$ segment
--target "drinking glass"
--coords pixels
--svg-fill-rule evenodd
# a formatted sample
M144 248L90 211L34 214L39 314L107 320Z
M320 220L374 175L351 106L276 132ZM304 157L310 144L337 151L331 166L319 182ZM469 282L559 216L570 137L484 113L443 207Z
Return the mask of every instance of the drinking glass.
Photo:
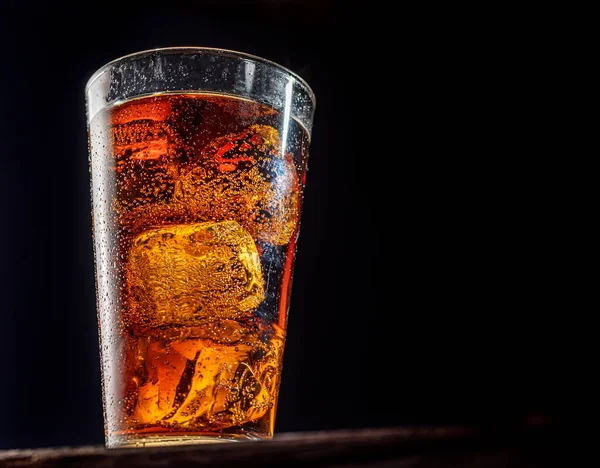
M88 132L96 288L106 446L114 447L267 440L273 436L291 291L315 101L314 94L306 82L291 70L268 60L242 52L202 47L172 47L138 52L117 59L101 67L90 78L85 89Z

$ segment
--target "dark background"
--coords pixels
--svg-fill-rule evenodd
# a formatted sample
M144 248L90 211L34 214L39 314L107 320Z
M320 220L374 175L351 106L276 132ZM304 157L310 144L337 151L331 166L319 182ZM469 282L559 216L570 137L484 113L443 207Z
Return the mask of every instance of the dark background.
M400 8L390 11L384 2L284 1L223 1L167 2L168 7L129 6L127 2L92 3L85 8L51 6L42 2L9 2L0 7L0 246L0 449L104 443L94 288L84 91L87 78L104 63L125 54L154 47L197 45L245 51L281 63L304 77L316 92L317 105L294 282L276 432L406 425L473 424L500 427L515 425L534 414L559 420L569 403L560 389L568 366L563 349L566 321L560 320L570 298L560 240L561 181L549 154L562 143L544 121L549 102L541 98L547 84L536 75L535 62L545 45L528 32L527 16L496 27L487 13L468 21L462 11Z

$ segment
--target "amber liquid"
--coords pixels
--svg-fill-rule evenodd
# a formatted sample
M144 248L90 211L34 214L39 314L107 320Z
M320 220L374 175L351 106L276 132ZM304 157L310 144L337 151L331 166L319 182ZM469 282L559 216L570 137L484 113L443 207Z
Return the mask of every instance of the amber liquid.
M293 270L308 147L308 134L297 122L262 104L233 97L201 94L163 94L136 99L111 108L96 116L90 125L90 150L98 304L107 446L269 438L273 435Z

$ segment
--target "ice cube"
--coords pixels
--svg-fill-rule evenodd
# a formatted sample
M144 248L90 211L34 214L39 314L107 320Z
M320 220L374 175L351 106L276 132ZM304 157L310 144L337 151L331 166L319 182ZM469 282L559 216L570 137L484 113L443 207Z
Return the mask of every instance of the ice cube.
M255 239L278 245L285 245L290 241L298 220L299 187L297 172L290 154L282 154L279 133L275 128L263 125L253 125L242 133L227 135L216 139L205 148L194 163L196 167L178 179L174 191L174 201L186 206L195 219L214 220L234 219L250 232Z
M123 316L126 326L135 332L167 326L193 326L207 319L222 318L236 318L253 311L264 298L264 286L257 248L250 234L234 221L206 222L187 225L171 225L146 231L133 240L126 269L126 277L128 288L127 303Z
M149 120L158 122L166 120L171 113L171 101L158 97L150 101L133 100L113 109L111 116L111 124L116 125L126 124L133 121Z
M236 343L224 344L204 339L193 339L166 343L162 340L152 340L143 359L144 369L137 373L145 376L136 394L135 408L131 415L132 421L137 424L157 424L199 429L206 425L228 427L259 419L274 406L278 384L277 374L281 364L283 345L282 335L275 333L264 340L257 329L247 329Z
M116 182L117 195L115 199L115 208L118 213L126 213L141 206L169 201L172 195L176 178L179 174L179 153L180 139L169 119L173 111L169 100L153 100L147 103L134 100L114 109L111 115L112 131L112 153L114 160L114 169L117 173Z
M133 412L132 417L140 422L157 421L167 416L173 412L173 408L177 401L179 384L185 372L188 361L184 356L170 349L169 345L160 340L153 340L141 348L139 357L141 362L145 364L143 369L137 370L137 374L134 378L137 383L141 381L142 385L135 390L133 401Z

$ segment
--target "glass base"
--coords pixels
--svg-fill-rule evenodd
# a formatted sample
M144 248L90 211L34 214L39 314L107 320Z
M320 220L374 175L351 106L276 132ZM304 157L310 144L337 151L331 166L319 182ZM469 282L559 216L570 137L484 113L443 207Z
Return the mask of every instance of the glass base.
M114 438L110 441L107 441L107 448L134 448L157 447L185 445L193 445L255 441L261 441L265 439L251 433L237 434L192 433L170 433L168 434L147 434L120 436Z

